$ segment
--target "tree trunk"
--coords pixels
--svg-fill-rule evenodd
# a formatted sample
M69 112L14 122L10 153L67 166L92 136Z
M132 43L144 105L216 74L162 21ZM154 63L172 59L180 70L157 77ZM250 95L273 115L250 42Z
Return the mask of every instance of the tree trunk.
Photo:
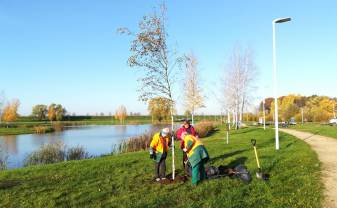
M263 100L263 119L264 131L266 128L266 122L265 109L265 100Z
M235 112L233 110L232 115L232 124L234 128L235 125Z
M171 106L171 134L172 132L171 138L172 154L172 178L174 181L175 177L175 154L174 139L174 124L173 109L173 103Z
M230 131L230 112L228 110L227 114L229 114L227 116L228 128Z

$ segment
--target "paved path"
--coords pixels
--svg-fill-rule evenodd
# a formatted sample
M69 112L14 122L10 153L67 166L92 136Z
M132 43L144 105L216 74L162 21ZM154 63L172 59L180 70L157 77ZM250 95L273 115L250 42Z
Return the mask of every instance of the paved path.
M290 129L280 129L280 131L290 134L308 143L311 147L318 155L319 159L322 164L322 178L325 188L325 196L324 208L337 208L337 139L335 139L328 137L317 135L310 133L298 131Z

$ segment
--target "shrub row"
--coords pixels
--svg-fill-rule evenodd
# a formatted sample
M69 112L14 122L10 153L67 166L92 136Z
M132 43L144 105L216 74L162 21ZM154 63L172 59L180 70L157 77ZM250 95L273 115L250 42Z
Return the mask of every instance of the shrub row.
M114 145L112 150L112 154L116 154L120 153L131 152L139 151L148 149L153 136L156 132L148 132L138 136L132 137L124 141L117 145ZM208 121L203 121L195 125L195 129L200 138L203 138L209 136L215 129L215 123ZM175 138L177 138L176 135Z
M38 150L31 153L27 156L24 162L24 165L27 166L42 164L48 164L66 161L69 160L78 160L83 159L90 158L88 152L86 152L84 148L80 146L68 148L65 147L63 143L55 143L53 144L48 144L41 146Z
M195 129L199 137L199 138L203 138L209 136L215 129L216 124L214 122L206 121L203 121L199 122L199 123L195 125Z

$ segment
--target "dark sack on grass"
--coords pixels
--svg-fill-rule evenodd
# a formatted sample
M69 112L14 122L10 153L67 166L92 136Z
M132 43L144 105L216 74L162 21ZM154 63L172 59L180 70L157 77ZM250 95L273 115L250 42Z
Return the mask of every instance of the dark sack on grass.
M217 167L213 166L210 166L206 168L206 171L207 177L211 178L217 176L218 176L219 172Z
M247 183L249 183L252 179L251 175L244 165L238 165L238 166L234 168L235 173L236 171L235 175L244 182Z

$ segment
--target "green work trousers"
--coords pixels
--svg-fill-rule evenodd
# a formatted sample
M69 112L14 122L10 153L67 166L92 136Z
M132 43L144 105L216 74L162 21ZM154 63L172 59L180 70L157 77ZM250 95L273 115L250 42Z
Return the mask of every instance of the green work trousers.
M201 160L198 164L193 167L192 168L192 185L196 185L202 180L207 178L206 171L205 172L204 162Z

